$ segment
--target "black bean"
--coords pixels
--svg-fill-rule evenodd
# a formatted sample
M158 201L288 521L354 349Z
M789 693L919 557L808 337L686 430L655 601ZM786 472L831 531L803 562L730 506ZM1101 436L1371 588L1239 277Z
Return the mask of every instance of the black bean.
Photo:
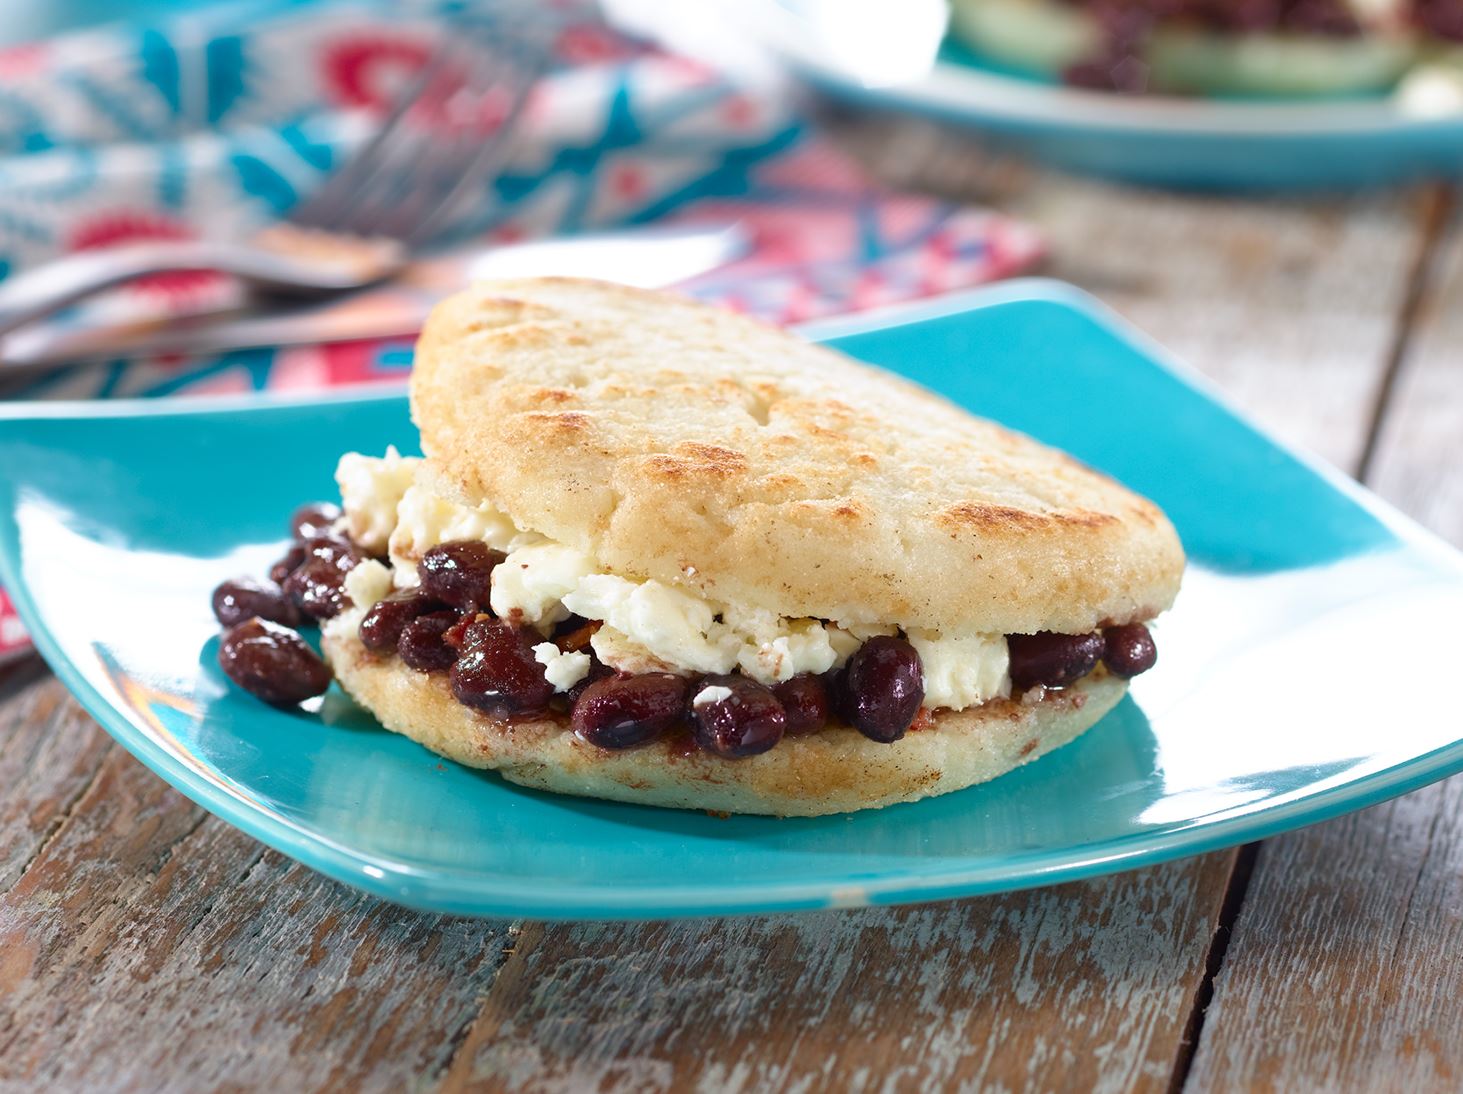
M463 634L460 655L451 670L451 685L458 702L499 715L542 709L553 695L553 688L545 679L544 666L535 659L532 648L539 638L500 620L484 618L469 625Z
M344 593L344 580L347 573L367 558L349 539L331 533L313 537L303 542L305 560L284 580L283 587L306 615L317 620L331 618L350 607L349 597Z
M302 542L306 552L306 562L318 560L330 563L343 574L348 572L361 562L366 560L368 556L351 541L345 537L330 533L310 537Z
M334 562L324 558L311 557L285 580L284 588L305 615L317 620L332 618L352 605L343 587L345 575Z
M768 751L782 739L786 729L786 714L780 702L770 690L750 678L739 675L714 675L705 677L693 691L689 720L695 741L702 749L725 758L742 758ZM731 694L717 696L712 689L723 689Z
M436 545L425 553L418 567L421 585L424 592L462 611L486 611L489 602L491 571L505 556L500 552L494 551L481 541L461 540Z
M830 712L830 697L822 677L803 673L774 686L772 691L784 708L786 715L786 734L796 735L814 732L824 727L828 720Z
M847 673L847 664L823 674L822 679L828 696L830 717L836 717L851 723L846 683Z
M306 552L303 544L297 543L292 543L286 555L272 565L269 571L270 580L282 586L288 578L306 560Z
M224 627L232 627L250 618L257 617L286 626L295 627L301 623L301 613L294 601L275 582L264 583L245 577L222 582L213 592L212 605L215 616Z
M363 616L358 632L362 644L372 651L383 652L394 650L406 625L418 617L443 608L442 603L416 590L393 592L377 602Z
M1008 640L1012 684L1020 690L1040 685L1048 687L1064 687L1090 673L1104 654L1104 640L1100 633L1077 635L1041 632L1031 635L1009 635Z
M406 623L400 632L396 649L403 662L413 669L429 672L449 670L458 658L457 652L443 640L444 633L455 624L458 618L456 612L448 610L422 615Z
M905 639L889 636L876 636L862 644L847 663L843 684L843 709L848 720L867 737L885 744L901 739L916 717L924 698L924 683L922 663L916 650Z
M608 749L628 748L657 738L681 720L685 713L689 681L682 677L667 673L648 673L632 676L602 678L585 688L573 705L572 725L576 733L587 742Z
M332 527L342 514L340 507L332 503L323 501L307 504L297 509L291 517L291 531L294 538L299 541L305 541L318 536L330 533Z
M224 632L219 645L218 662L222 670L235 684L264 701L277 706L292 706L326 691L332 679L331 671L296 631L253 617Z
M1102 660L1113 675L1123 678L1131 678L1148 671L1155 665L1157 657L1156 646L1148 629L1143 623L1132 623L1108 628L1103 633L1105 648Z

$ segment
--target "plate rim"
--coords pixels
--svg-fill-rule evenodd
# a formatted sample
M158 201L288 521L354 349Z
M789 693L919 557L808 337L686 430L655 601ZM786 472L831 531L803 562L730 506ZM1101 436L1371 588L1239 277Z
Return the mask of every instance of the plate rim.
M1055 84L975 67L941 56L932 57L926 72L909 79L885 83L869 82L834 59L802 23L763 19L760 30L763 43L806 80L869 101L964 121L1020 123L1049 130L1081 128L1096 134L1158 135L1232 139L1292 138L1328 135L1376 137L1463 131L1463 110L1438 114L1410 113L1396 96L1374 99L1254 101L1157 95L1127 96Z
M1155 832L1135 832L1103 841L1005 856L980 864L943 862L920 871L882 869L858 878L844 873L839 881L765 882L725 889L703 886L639 886L624 893L566 883L521 883L511 877L461 870L418 867L365 854L251 804L200 775L141 732L87 680L57 644L18 575L15 557L0 543L0 579L51 670L112 738L153 772L198 805L266 845L327 876L381 898L423 910L471 916L552 920L636 920L877 906L996 893L1102 876L1265 838L1387 800L1463 770L1463 739L1376 772L1261 811L1209 821L1199 818ZM1055 279L1027 278L807 324L798 332L825 340L1024 301L1052 302L1083 314L1363 506L1408 545L1442 557L1463 572L1463 554L1320 459L1279 440L1235 409L1206 379L1088 293ZM284 407L400 399L401 386L365 385L313 395L288 395L275 399L215 397L22 404L0 408L0 420L90 419L267 411Z

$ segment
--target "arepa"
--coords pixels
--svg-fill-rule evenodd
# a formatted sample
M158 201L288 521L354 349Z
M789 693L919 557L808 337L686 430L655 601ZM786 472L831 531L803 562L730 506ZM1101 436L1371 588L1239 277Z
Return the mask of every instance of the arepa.
M426 459L349 455L341 461L342 532L390 562L362 564L346 580L353 608L326 624L323 645L341 684L386 725L459 762L498 769L511 780L560 792L714 811L812 815L913 800L990 779L1079 735L1122 699L1128 677L1151 666L1154 651L1143 624L1173 603L1185 563L1176 533L1156 506L1080 463L891 375L744 318L680 298L590 281L549 279L480 285L439 305L421 337L412 382L412 407ZM397 617L442 643L443 667L396 653Z

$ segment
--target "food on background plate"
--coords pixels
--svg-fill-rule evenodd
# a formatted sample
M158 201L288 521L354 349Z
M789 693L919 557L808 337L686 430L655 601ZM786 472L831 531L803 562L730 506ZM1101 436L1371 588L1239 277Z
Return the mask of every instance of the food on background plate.
M1456 0L1035 0L952 0L952 29L959 39L993 59L1085 87L1130 92L1298 97L1332 96L1382 91L1393 87L1417 58L1419 39L1453 35L1463 40L1463 2Z
M1422 34L1426 48L1449 57L1456 62L1463 62L1463 0L1411 0L1412 21Z
M1408 75L1398 93L1404 107L1419 116L1455 116L1463 111L1463 0L1415 0L1415 19L1423 35L1423 63Z
M385 725L452 759L559 793L722 812L812 816L914 800L983 782L1068 742L1102 718L1157 657L1147 624L1174 601L1185 560L1175 532L1157 507L1069 457L969 413L911 383L759 323L677 297L588 281L548 279L482 284L437 307L418 345L410 399L425 458L344 454L338 470L343 512L303 510L294 547L265 584L215 595L221 621L253 629L227 644L280 642L275 659L301 656L285 639L289 603L322 623L322 646L338 682ZM263 622L237 615L258 602Z

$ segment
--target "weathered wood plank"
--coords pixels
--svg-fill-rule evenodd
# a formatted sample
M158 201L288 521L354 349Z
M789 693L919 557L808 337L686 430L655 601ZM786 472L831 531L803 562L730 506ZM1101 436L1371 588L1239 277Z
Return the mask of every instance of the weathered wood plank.
M1204 910L1218 905L1229 873L1230 855L1215 855L1115 878L993 898L902 909L646 925L549 926L537 940L529 935L504 970L445 1084L445 1089L582 1090L882 1090L1067 1088L1098 1091L1163 1090L1205 960L1211 927Z
M1223 966L1188 1086L1193 1090L1396 1090L1457 1089L1463 1082L1463 957L1463 778L1455 778L1382 806L1265 843ZM1459 545L1463 545L1463 465L1458 460L1463 421L1463 230L1452 233L1379 438L1372 486ZM1438 716L1463 723L1444 686L1439 692Z
M1367 435L1354 425L1373 405L1414 253L1417 193L1322 201L1214 196L1139 190L1074 178L990 158L969 139L900 119L886 126L858 122L841 133L866 163L897 185L920 185L957 199L982 200L1041 226L1051 246L1046 273L1072 282L1096 294L1180 357L1214 379L1233 403L1284 438L1310 449L1341 468L1355 468Z
M22 689L0 700L0 894L10 888L93 779L112 745L109 737L71 701L58 681L51 680ZM6 669L8 677L26 672L26 665Z
M444 1069L504 956L511 934L509 926L423 915L383 904L313 874L197 809L113 745L89 785L21 878L0 899L0 1086L9 1089L347 1089L400 1090ZM20 721L33 736L54 737L57 727L86 730L88 720L48 681L7 708L12 745ZM35 751L42 764L53 760L43 748Z
M1376 808L1264 844L1220 974L1186 1091L1276 1090L1414 1091L1456 1089L1463 1080L1463 1015L1457 1006L1463 975L1463 782L1455 778Z
M1058 241L1084 229L1081 246L1057 251L1052 272L1090 286L1137 325L1218 383L1230 401L1287 440L1307 447L1340 468L1355 468L1364 444L1355 422L1373 406L1413 259L1415 236L1411 202L1397 198L1321 206L1152 195L1115 202L1110 191L1084 187L1080 197L1054 201L1044 219Z
M1463 475L1458 464L1463 457L1463 227L1455 226L1440 244L1431 289L1423 298L1418 327L1394 392L1391 411L1378 432L1377 447L1369 478L1370 485L1429 528L1463 546ZM1455 197L1443 206L1456 210L1459 202Z

